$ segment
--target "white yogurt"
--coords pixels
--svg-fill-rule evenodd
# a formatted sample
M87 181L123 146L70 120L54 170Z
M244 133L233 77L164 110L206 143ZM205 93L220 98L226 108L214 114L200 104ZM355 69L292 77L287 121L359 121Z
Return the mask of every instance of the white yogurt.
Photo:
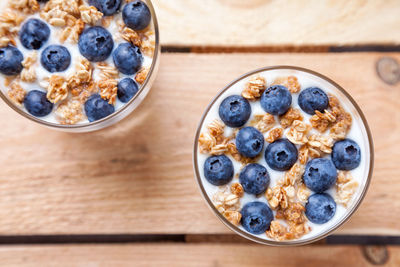
M327 93L331 93L337 97L344 109L352 115L353 121L351 129L347 137L357 142L361 150L361 162L358 168L351 171L351 175L360 184L352 199L348 204L347 209L344 205L337 204L336 214L329 222L320 225L308 222L312 229L309 233L299 239L311 239L324 233L342 221L348 212L353 209L357 201L361 197L361 193L366 184L369 170L370 156L370 150L366 128L359 114L356 109L343 93L337 89L334 85L321 78L306 72L289 69L278 69L261 72L257 74L265 78L268 86L278 77L293 75L297 77L301 86L301 90L311 87L318 87ZM227 97L231 95L240 95L245 85L249 78L246 78L234 84L217 99L206 115L201 128L201 132L207 131L206 126L216 118L220 119L218 111L221 102ZM198 167L202 184L209 198L212 200L212 196L217 192L219 188L211 184L205 179L203 170L204 162L211 155L197 153ZM277 181L284 177L284 172L272 170L265 161L264 152L268 144L266 141L258 163L267 168L271 180L270 187L276 186ZM245 193L241 200L241 207L248 202L257 200L268 204L264 194L258 197ZM247 127L255 114L265 114L265 112L261 107L259 100L254 102L250 102L252 110L252 114L246 125ZM234 166L235 175L240 173L241 164L228 155L231 159ZM297 102L298 94L292 94L292 107L300 109ZM336 189L332 188L326 192L334 198ZM309 122L310 115L302 112L305 122ZM264 234L254 235L263 239L272 240ZM232 128L226 126L225 131L227 136L232 132ZM274 126L279 126L279 120L275 115L276 125ZM230 184L238 181L238 178L234 178ZM284 136L289 129L284 130ZM246 232L242 226L238 227ZM268 133L263 134L266 137ZM325 156L330 158L330 155ZM301 147L297 145L297 148Z
M20 42L19 38L14 38L17 44L17 48L21 51L25 58L34 51L37 51L38 57L35 65L37 77L36 81L32 83L28 83L20 81L21 86L28 92L34 90L46 91L47 89L40 86L40 81L43 81L44 78L48 78L52 75L58 75L66 78L75 73L75 65L83 57L80 53L78 45L67 41L63 43L60 43L59 38L60 33L65 27L55 27L40 18L39 12L25 17L25 21L31 18L36 18L46 22L51 31L49 39L39 50L30 50L25 48ZM43 50L51 44L65 46L69 51L71 55L71 63L68 69L62 72L52 73L48 72L40 63L40 57ZM118 47L119 44L126 42L125 40L119 37L119 29L116 21L122 18L122 9L125 4L125 1L123 1L119 12L114 15L114 19L106 29L112 34L114 43L114 49ZM59 123L54 112L63 101L60 102L55 104L52 112L48 115L39 119L52 123ZM153 62L152 58L143 54L143 62L142 66L150 68ZM0 74L0 79L1 89L5 95L7 95L8 87L4 86L4 81L7 76ZM116 112L127 103L122 102L117 98L115 105L115 112ZM93 75L93 79L96 81L100 81L99 72L98 70L94 70ZM105 60L110 66L114 66L112 54ZM126 75L119 73L120 80L121 79L129 77L134 79L135 75ZM152 17L149 27L150 30L154 30L154 21ZM87 118L77 123L78 124L88 123ZM20 107L23 111L28 113L24 107ZM5 5L6 1L1 4L1 8ZM101 20L96 25L101 26ZM86 29L92 25L86 25ZM83 1L88 5L88 1ZM91 63L95 67L96 63ZM142 0L142 1L147 3L146 0ZM42 2L41 9L44 5Z

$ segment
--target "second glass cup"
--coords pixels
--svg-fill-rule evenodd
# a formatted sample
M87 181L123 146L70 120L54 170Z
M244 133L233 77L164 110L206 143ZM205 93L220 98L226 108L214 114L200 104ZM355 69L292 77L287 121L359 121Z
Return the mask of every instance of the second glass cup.
M207 204L218 218L229 228L243 237L262 244L281 246L306 244L321 239L332 232L347 221L359 206L367 191L371 178L373 166L373 147L371 134L364 115L352 97L339 85L325 76L304 68L289 66L276 66L259 69L243 75L223 89L208 106L199 124L195 139L193 159L195 175L202 194Z

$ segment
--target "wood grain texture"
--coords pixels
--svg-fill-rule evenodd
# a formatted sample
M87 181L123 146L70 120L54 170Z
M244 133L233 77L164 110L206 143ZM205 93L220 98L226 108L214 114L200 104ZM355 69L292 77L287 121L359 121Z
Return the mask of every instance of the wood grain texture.
M358 102L366 115L374 136L376 157L375 171L369 192L361 207L351 220L338 231L342 234L373 234L400 235L399 215L400 205L399 183L400 133L400 86L386 86L375 74L375 61L384 54L373 53L353 53L346 54L163 54L159 74L153 89L138 110L113 127L97 132L85 134L70 134L49 130L26 120L7 107L4 103L0 104L0 148L0 235L31 234L161 233L229 233L207 207L200 194L195 181L192 166L192 149L195 130L203 112L209 102L221 88L239 75L256 68L269 65L288 64L307 67L327 75L348 90ZM400 54L385 54L391 55L400 61Z
M296 266L350 266L359 267L373 266L364 256L360 247L356 246L311 246L292 248L276 248L250 244L225 245L217 244L212 245L208 244L191 245L171 244L158 245L154 244L135 244L133 245L76 245L54 246L18 246L0 247L0 260L3 266L44 266L88 266L133 266L137 267L146 266L174 266L178 267L205 266L231 267L240 266L252 267L261 266L287 267ZM387 263L379 266L398 266L400 262L400 247L388 247L389 257Z
M336 1L328 0L297 1L263 0L202 0L153 0L159 20L162 44L174 46L264 46L299 45L303 46L312 45L354 45L377 44L400 44L400 31L397 30L400 23L400 2L396 0L381 1L377 0L362 0L352 1L340 0Z

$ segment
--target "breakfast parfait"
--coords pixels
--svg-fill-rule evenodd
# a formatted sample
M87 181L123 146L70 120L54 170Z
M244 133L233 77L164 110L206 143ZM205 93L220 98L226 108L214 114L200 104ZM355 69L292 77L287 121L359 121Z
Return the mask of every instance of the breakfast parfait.
M321 236L340 225L356 207L368 185L370 170L371 149L368 129L362 116L346 95L326 79L302 69L289 67L281 67L262 70L235 81L214 100L204 116L197 134L194 159L195 169L200 186L206 199L232 229L246 236L256 237L255 241L269 241L289 242L303 240L312 240Z
M104 118L122 108L138 93L148 77L156 47L154 23L147 1L134 0L10 0L6 5L5 10L0 17L0 80L2 93L17 106L31 115L50 123L71 125L88 123Z

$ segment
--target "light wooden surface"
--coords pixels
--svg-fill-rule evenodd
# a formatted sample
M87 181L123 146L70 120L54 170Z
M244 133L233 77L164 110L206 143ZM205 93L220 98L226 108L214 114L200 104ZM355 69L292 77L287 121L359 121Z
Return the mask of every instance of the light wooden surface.
M202 113L209 102L222 87L239 75L259 67L278 64L291 64L310 68L327 75L348 90L358 102L365 113L372 130L375 142L376 160L374 175L369 192L360 209L348 223L340 229L338 233L355 234L400 234L400 217L399 170L400 146L400 85L391 88L380 81L375 72L375 61L383 54L373 53L344 54L162 54L162 63L156 83L149 96L135 113L113 127L97 132L85 134L70 134L49 130L24 119L2 103L0 107L0 166L0 235L42 234L173 233L229 233L205 205L195 182L192 166L192 148L195 130ZM390 54L399 60L400 54Z
M400 24L400 2L396 0L358 0L354 1L340 0L302 0L298 1L286 0L201 0L153 0L159 20L162 44L173 46L278 46L287 45L291 46L340 45L355 45L376 44L387 45L400 44L400 31L396 30Z
M283 267L300 266L348 266L361 267L374 266L363 255L361 248L357 246L313 246L290 248L276 248L247 244L238 245L230 244L226 245L216 244L212 245L202 244L195 245L167 244L136 244L131 245L77 245L47 246L6 246L0 248L0 261L3 266L39 266L43 267L50 266L114 266L133 266L137 267L146 266L164 266L189 267L193 266L216 267L235 267L244 266L248 267L265 266ZM388 247L389 258L386 264L379 266L398 266L400 262L400 247Z

